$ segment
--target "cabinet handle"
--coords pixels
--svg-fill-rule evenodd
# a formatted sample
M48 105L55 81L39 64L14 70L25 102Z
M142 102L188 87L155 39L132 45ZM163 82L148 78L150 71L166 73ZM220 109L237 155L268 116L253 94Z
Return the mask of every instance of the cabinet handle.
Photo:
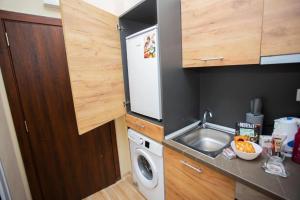
M202 173L202 170L191 165L185 161L181 160L180 161L181 163L186 166L198 172L198 173Z
M204 62L209 61L218 60L222 60L225 58L223 57L212 57L208 58L200 58L201 61L206 61Z
M143 129L146 128L144 127L146 126L142 125L135 123L135 125Z

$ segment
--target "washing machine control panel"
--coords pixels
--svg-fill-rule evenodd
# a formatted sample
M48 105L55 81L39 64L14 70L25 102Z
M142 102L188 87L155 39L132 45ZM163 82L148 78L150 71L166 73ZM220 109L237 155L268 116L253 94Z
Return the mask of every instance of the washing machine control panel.
M139 138L139 142L138 143L139 145L143 145L145 147L149 149L150 147L150 142L146 140L142 139L144 138Z
M150 144L149 141L145 141L145 147L149 149L150 148Z
M147 149L153 153L159 156L162 156L163 152L163 146L159 143L131 129L128 129L128 136L129 140L130 140L136 144L143 147L145 149Z
M139 143L137 144L142 145L143 145L144 141L143 138L139 138Z

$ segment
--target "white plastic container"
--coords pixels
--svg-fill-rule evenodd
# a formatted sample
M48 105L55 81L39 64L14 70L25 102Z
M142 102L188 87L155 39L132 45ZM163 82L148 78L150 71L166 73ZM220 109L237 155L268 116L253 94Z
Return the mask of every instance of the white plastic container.
M292 148L296 132L297 133L300 122L300 120L299 118L289 117L285 117L283 118L282 118L274 120L274 125L273 136L276 135L281 135L286 137L285 141L283 143L283 149L285 156L290 157L292 156L293 146Z

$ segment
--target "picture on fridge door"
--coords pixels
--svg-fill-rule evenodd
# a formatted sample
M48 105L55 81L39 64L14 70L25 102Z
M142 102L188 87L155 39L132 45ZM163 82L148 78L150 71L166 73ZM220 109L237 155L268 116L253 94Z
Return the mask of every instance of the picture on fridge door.
M156 48L155 37L155 33L151 33L147 35L144 38L144 58L146 59L151 58L155 58L156 56Z

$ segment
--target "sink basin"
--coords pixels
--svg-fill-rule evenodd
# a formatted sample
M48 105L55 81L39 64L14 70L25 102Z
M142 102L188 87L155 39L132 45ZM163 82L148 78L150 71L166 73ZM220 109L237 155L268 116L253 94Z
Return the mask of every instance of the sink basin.
M179 136L172 140L189 147L204 154L214 158L215 157L220 153L221 153L223 149L231 145L230 144L230 143L233 139L233 134L228 133L208 128L198 128Z

